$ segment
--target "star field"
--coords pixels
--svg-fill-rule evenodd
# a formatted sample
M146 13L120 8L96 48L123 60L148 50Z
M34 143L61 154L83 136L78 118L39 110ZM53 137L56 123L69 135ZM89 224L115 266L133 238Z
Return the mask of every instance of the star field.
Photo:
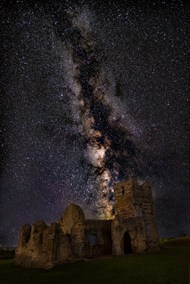
M68 65L69 61L63 45L69 35L71 29L64 14L73 7L66 1L65 7L60 0L53 4L52 0L41 4L37 1L30 2L22 1L3 1L1 9L2 28L1 32L3 61L1 73L1 122L0 131L1 135L0 224L0 243L13 245L17 241L19 227L24 223L31 223L39 219L51 222L57 220L67 204L75 202L83 206L89 215L94 206L95 195L95 181L91 175L85 152L86 143L79 131L78 116L71 86ZM100 1L91 1L87 7L84 0L81 20L88 24L95 39L101 48L101 54L105 61L103 86L107 91L109 102L113 110L112 119L120 123L127 128L131 135L133 142L139 150L136 158L141 166L144 177L152 182L160 236L190 234L189 206L190 202L189 183L189 115L188 107L189 99L189 26L188 19L189 5L182 1L118 1L110 1L107 6ZM118 81L120 88L119 92L115 92Z

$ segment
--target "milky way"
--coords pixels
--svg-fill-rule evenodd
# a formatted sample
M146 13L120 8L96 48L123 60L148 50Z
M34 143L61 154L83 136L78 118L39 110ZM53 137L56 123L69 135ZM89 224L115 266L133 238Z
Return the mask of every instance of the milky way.
M112 1L104 6L101 1L90 1L77 5L52 1L27 3L23 1L3 1L1 5L2 31L2 52L3 56L1 94L1 166L0 227L1 243L15 244L21 224L43 219L47 222L56 221L67 204L75 202L83 206L88 217L97 216L97 212L105 216L107 212L111 213L113 204L112 181L124 179L131 174L152 181L160 235L173 235L190 233L189 207L190 199L188 169L189 163L188 126L189 116L187 106L189 99L189 66L187 58L189 54L189 25L187 19L189 5L182 1L160 2L139 1L133 2L124 1L119 3Z
M109 100L109 96L113 95L109 91L105 89L104 84L105 79L102 70L104 70L104 58L101 54L101 48L96 42L91 33L91 29L89 17L90 14L86 7L78 7L77 5L65 13L65 20L69 29L65 37L65 27L60 27L56 30L58 35L65 47L60 53L68 53L68 59L65 64L67 72L70 73L70 79L68 75L69 86L76 101L76 107L74 111L78 114L78 126L81 135L86 143L86 154L88 161L91 166L91 174L94 178L96 182L96 199L93 203L97 205L97 215L104 218L111 218L113 210L113 190L111 184L114 182L128 177L129 171L131 175L137 173L137 163L135 163L136 151L134 144L130 141L128 131L119 121L119 117L114 112L113 104ZM118 83L115 84L114 94L118 94Z

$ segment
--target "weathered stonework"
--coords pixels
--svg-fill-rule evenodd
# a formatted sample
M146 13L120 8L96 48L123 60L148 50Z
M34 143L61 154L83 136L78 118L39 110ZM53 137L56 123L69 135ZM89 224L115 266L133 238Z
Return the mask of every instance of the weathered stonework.
M112 220L86 220L82 209L77 204L70 204L65 210L63 215L58 223L54 223L48 226L41 220L31 226L27 224L22 227L20 234L18 247L16 251L16 264L27 267L35 267L50 268L54 266L83 259L98 257L104 255L120 255L132 253L143 253L147 251L157 250L160 248L157 230L150 184L146 182L140 186L135 179L131 179L126 182L117 183L114 187L115 195L115 218Z

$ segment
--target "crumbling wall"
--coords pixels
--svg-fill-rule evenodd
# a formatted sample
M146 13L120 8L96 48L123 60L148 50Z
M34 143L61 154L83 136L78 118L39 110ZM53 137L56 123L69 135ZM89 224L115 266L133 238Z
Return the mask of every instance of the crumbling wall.
M151 187L150 183L146 182L144 183L143 183L141 187L142 201L141 209L142 211L142 215L144 222L146 230L147 246L149 251L159 250L160 249L160 245L158 233L157 228L155 211L153 201Z
M111 220L85 220L84 212L77 204L71 204L67 207L58 223L54 223L48 226L41 220L32 225L26 224L21 229L18 247L16 251L16 264L27 267L40 267L47 268L64 263L73 262L81 259L98 257L98 256L110 254L121 255L125 253L141 253L150 250L159 250L159 240L156 225L156 221L151 190L150 183L145 183L140 185L133 179L129 179L128 181L119 183L114 186L115 194L115 219Z
M141 217L130 217L126 219L124 216L118 214L112 222L112 234L113 250L113 254L118 255L122 255L130 253L141 253L145 251L146 249L146 234L143 221ZM124 240L125 233L129 233L128 234L130 238L131 251L129 252L125 252L124 248L125 242L125 238Z
M86 258L93 258L98 256L112 254L112 246L111 225L111 220L86 220L85 225L85 252Z
M153 202L151 187L150 183L146 182L140 185L134 178L131 178L125 182L121 182L114 185L115 199L115 207L114 207L116 214L123 216L126 222L130 222L128 218L141 217L145 231L146 235L146 249L150 251L153 250L157 250L160 248L159 239L156 223L156 219L154 207Z
M15 260L16 264L21 266L28 267L38 267L47 268L55 266L53 265L74 261L75 259L72 253L71 247L71 243L70 239L68 235L64 235L59 224L54 223L49 226L47 226L43 221L39 221L31 226L27 224L22 227L20 234L19 243L16 252L16 256Z
M80 206L79 206L75 204L70 204L65 210L63 215L60 221L61 228L63 233L68 235L70 239L72 255L77 259L84 258L85 256L85 218L84 213Z
M114 204L115 213L124 216L125 218L141 216L141 202L142 204L141 195L141 191L140 187L134 179L130 178L129 180L122 182L117 183L114 185L115 205Z

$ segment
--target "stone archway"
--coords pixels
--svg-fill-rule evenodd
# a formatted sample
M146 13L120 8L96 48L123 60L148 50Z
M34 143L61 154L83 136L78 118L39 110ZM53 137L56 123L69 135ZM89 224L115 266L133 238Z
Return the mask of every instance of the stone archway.
M123 239L124 245L124 254L131 254L132 252L131 238L128 232L125 232L124 235Z

